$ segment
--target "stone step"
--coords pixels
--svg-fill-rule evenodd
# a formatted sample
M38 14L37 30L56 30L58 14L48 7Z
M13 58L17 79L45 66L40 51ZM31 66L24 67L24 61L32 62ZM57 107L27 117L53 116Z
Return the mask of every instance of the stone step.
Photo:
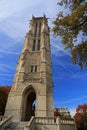
M10 125L5 128L0 129L3 130L24 130L24 128L23 127L19 127L18 123L13 123L13 121Z

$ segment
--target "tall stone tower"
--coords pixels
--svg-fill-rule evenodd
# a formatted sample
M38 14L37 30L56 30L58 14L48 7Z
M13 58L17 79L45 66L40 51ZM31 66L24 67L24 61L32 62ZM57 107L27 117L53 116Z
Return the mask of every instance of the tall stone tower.
M41 117L53 117L53 111L54 107L53 102L53 89L52 74L52 70L50 46L50 30L48 26L48 22L46 17L45 15L42 17L35 17L33 16L31 22L30 20L30 25L28 33L26 35L23 50L22 48L22 52L20 55L16 71L12 88L11 87L11 91L9 95L6 107L5 115L8 116L13 116L13 121L17 122L24 121L29 121L32 116Z

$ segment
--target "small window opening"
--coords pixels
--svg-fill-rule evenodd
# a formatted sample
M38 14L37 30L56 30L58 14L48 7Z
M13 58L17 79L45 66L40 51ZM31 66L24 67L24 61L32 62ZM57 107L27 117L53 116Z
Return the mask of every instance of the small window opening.
M32 51L35 51L35 47L36 41L35 39L33 43Z
M40 40L38 40L37 50L40 50Z
M38 35L40 38L41 34L41 22L39 25L39 30Z
M31 72L33 72L33 66L31 66Z
M34 35L34 37L36 37L37 31L37 23L36 23Z
M35 72L37 72L37 66L35 66Z

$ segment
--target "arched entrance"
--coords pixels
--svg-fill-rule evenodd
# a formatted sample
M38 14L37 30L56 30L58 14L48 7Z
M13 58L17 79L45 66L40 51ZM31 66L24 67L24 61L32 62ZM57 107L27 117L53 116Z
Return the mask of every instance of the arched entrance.
M31 87L27 87L29 88L25 90L23 94L22 103L22 116L21 120L24 121L29 121L33 115L34 117L35 115L35 104L34 103L36 99L36 94L34 89L32 88L34 87L29 86Z

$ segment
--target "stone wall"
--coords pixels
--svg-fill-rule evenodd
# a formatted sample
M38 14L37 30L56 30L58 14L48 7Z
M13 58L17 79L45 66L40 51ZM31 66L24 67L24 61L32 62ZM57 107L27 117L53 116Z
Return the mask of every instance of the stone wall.
M24 130L76 130L76 126L74 120L75 119L61 119L59 116L56 120L56 121L55 123L54 118L39 117L34 117L36 118L32 118L30 122L30 123L25 126L24 125Z

